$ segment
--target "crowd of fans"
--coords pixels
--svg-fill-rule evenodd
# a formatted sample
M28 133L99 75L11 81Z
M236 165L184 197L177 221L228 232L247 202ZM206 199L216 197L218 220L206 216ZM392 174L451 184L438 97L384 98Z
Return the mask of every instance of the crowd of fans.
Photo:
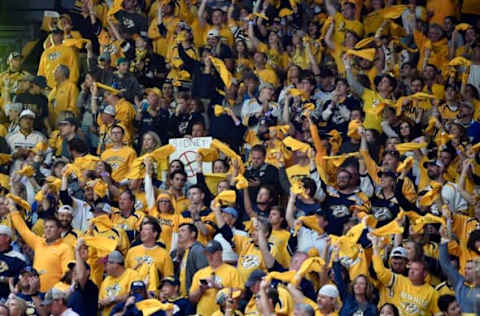
M0 74L0 294L0 315L203 315L325 315L452 316L480 314L480 3L476 0L79 0L71 10L46 11L37 45L44 46L36 76L22 69L23 54L10 52L7 71ZM178 150L170 140L183 137L193 143L200 137L208 137L209 147L175 160L170 156Z

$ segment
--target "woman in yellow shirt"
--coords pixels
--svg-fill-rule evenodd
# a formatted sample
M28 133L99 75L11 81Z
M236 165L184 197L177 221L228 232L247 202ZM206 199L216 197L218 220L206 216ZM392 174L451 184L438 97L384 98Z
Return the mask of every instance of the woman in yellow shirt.
M249 39L252 45L252 48L260 52L264 52L267 57L267 66L275 70L281 70L286 68L288 64L288 56L283 47L281 43L279 35L275 32L271 31L268 35L268 43L266 44L260 41L255 35L254 28L254 24L252 20L248 27L248 31Z

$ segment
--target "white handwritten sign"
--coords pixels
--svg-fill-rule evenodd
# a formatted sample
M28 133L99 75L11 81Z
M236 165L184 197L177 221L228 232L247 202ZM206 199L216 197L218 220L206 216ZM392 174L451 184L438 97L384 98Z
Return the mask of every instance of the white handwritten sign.
M189 183L196 184L196 179L195 172L197 152L199 148L209 148L212 141L212 137L199 137L197 138L180 138L170 139L169 143L175 146L176 150L169 157L170 161L178 159L183 162L185 166L185 170L188 176L187 180ZM212 169L212 163L208 162L209 163L203 163L203 173L211 173Z

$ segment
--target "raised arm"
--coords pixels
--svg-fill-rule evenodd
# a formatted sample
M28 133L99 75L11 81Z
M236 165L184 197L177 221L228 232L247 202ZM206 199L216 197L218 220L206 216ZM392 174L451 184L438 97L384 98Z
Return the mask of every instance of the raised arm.
M394 275L389 269L385 268L382 258L380 254L380 239L375 236L369 236L370 240L372 241L373 251L372 262L373 260L373 267L378 279L385 285L393 285L394 279Z
M253 225L254 229L256 229L258 236L258 246L262 254L263 259L265 263L266 268L268 269L272 268L275 263L275 259L274 258L270 252L268 245L268 242L266 236L265 225L257 219L253 219Z
M293 229L295 225L295 217L294 215L296 208L295 206L296 196L294 193L290 192L290 194L286 210L286 220L290 229Z
M351 67L352 65L351 56L346 55L342 58L345 66L346 72L346 77L349 85L353 92L357 94L358 96L362 96L364 92L365 88L358 80L356 76L353 73Z
M20 214L16 207L14 202L10 199L7 199L8 207L11 215L12 221L13 226L22 238L27 244L31 249L35 250L38 244L42 242L42 238L33 233L27 226L23 218Z
M245 210L249 217L252 218L256 217L257 214L256 213L253 209L251 201L249 194L248 188L245 188L243 191L244 205Z
M206 4L207 0L202 0L201 4L198 10L198 14L197 14L200 24L201 28L205 27L205 26L207 22L204 18L203 16L206 8Z

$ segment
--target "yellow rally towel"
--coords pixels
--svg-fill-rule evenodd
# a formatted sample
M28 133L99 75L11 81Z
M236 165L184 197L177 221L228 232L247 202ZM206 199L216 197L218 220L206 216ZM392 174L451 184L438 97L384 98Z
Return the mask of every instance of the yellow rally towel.
M290 128L290 126L288 125L276 125L278 126L273 126L269 127L269 131L271 134L273 133L274 135L271 135L273 139L273 137L282 137L287 134Z
M25 210L30 211L31 209L31 207L29 203L20 197L16 195L9 193L8 193L6 197L11 199L13 201L19 206Z
M90 219L90 223L95 226L96 226L98 230L104 231L105 230L109 230L113 228L114 226L113 222L111 220L108 215L104 214Z
M288 136L283 140L283 144L288 147L293 151L301 151L307 153L311 148L309 144L302 142L290 136Z
M141 311L143 316L149 316L160 310L167 311L171 311L174 309L174 305L170 303L163 303L156 299L147 299L141 301L137 303L136 304L137 309Z
M218 72L222 80L226 87L226 88L230 88L230 87L232 83L232 79L233 77L229 70L227 69L224 63L221 59L216 58L212 56L209 56L210 59L213 65Z
M35 172L34 168L30 165L26 165L20 170L16 172L20 175L21 175L29 177L33 176Z
M375 38L373 37L367 37L356 43L354 47L356 49L361 49L375 42Z
M219 105L215 105L214 108L214 114L215 116L219 116L223 114L229 114L230 111L231 113L231 109L227 108L224 107Z
M403 227L399 226L399 225L396 219L394 220L393 220L389 223L383 226L372 231L370 232L373 234L380 237L383 236L389 236L393 234L402 234L404 230Z
M400 173L405 170L409 170L412 168L414 160L412 156L408 156L404 161L399 164L396 171L399 173Z
M70 39L64 39L63 41L63 45L70 47L75 47L79 49L82 49L83 46L87 44L90 40L83 38L74 38Z
M203 162L212 162L218 160L219 158L217 150L216 150L212 148L199 148L197 152L201 157Z
M480 143L478 143L474 145L471 147L471 150L475 153L479 151L480 149Z
M437 98L433 95L421 92L418 92L408 97L418 100L433 99Z
M87 186L92 187L94 191L95 194L101 198L105 197L105 196L108 191L108 185L103 181L99 179L95 180L91 180L87 182Z
M460 57L456 57L449 61L448 65L451 66L467 66L467 67L471 65L471 61L463 57L459 56Z
M306 92L303 90L295 88L290 88L292 89L288 89L290 90L288 91L291 96L295 97L299 96L304 97L306 97Z
M396 19L400 17L404 11L408 8L407 5L394 5L389 7L388 7L378 11L379 15L383 17L385 19Z
M438 182L435 181L431 181L430 185L433 188L421 197L419 202L421 206L428 206L432 205L439 196L440 193L442 188L442 184Z
M291 192L306 199L310 198L309 197L306 193L303 184L300 180L296 179L291 184L291 189L290 187Z
M244 138L245 142L251 146L254 146L258 144L262 144L256 133L253 129L249 129L245 134Z
M108 16L112 16L118 12L122 10L123 10L123 0L114 0L112 7L108 10L107 14Z
M241 190L247 188L248 188L248 182L246 178L241 174L240 174L233 179L236 181L236 188L237 190Z
M348 137L356 139L360 139L361 137L358 131L358 129L361 125L361 122L358 120L353 120L349 122L347 134Z
M56 192L59 192L61 187L61 183L62 183L61 179L51 176L50 176L46 178L46 182L50 184L55 188Z
M167 158L176 150L175 146L170 144L167 144L156 149L147 155L148 155L152 157L157 160L159 160Z
M374 48L368 48L366 49L358 50L348 49L346 53L349 55L353 55L367 60L372 61L375 59L376 49Z
M73 164L81 170L95 170L97 164L100 160L101 159L97 156L96 156L88 154L86 155L81 157L75 158Z
M446 224L445 220L441 217L436 216L432 214L427 214L424 216L422 216L413 221L412 226L412 231L415 233L420 233L423 231L423 227L428 224L441 223L439 224L445 225L447 225Z
M2 164L2 165L10 162L11 160L11 155L9 154L2 154L4 153L0 154L0 164Z
M251 15L256 16L267 21L270 19L265 15L261 13L254 13Z
M77 166L71 163L66 165L65 176L74 175L80 180L83 181L83 175L81 169Z
M38 153L45 152L48 148L48 143L46 142L39 142L34 146L33 151L38 154Z
M271 272L267 274L266 279L267 282L270 283L272 279L280 280L281 281L290 283L293 282L295 277L298 271L292 270L288 271L282 272Z
M331 153L335 154L336 153L337 153L341 146L343 141L343 139L341 135L336 129L332 130L327 134L331 136L329 140L329 144L331 145Z
M402 154L409 151L412 151L424 148L428 145L427 144L426 142L414 143L416 142L409 142L407 143L403 143L395 145L396 150L400 152L400 154Z
M129 171L125 177L127 178L125 179L140 179L145 177L145 172L146 170L144 162L144 159L148 157L149 154L145 154L140 157L136 158L131 165L129 169Z
M213 139L211 145L212 148L216 148L217 149L223 153L229 158L233 161L234 160L236 160L239 166L239 172L243 174L245 172L245 168L242 160L240 156L227 145L220 141L216 139Z
M93 83L98 87L96 88L100 88L110 92L115 95L121 93L121 91L110 86L108 86L104 84L97 82Z
M319 233L319 234L323 234L324 230L320 227L318 223L318 219L316 215L312 215L308 216L300 216L298 219L297 225L295 227L293 236L296 236L298 232L302 225L307 227Z
M321 257L315 256L317 257L310 257L303 262L300 268L297 272L292 283L296 285L298 285L303 277L309 273L311 272L315 272L319 273L322 272L323 268L324 268L325 262Z
M288 16L293 14L293 10L286 8L282 8L279 12L279 17L283 17Z
M84 239L85 243L88 247L95 248L99 257L102 258L107 256L116 249L117 245L117 241L103 236L90 236L86 235L82 237Z
M4 188L9 190L10 188L10 177L7 175L0 173L0 186L2 186Z
M354 153L349 153L341 155L333 156L323 156L323 159L330 160L332 160L332 164L336 167L340 167L347 158L352 157L358 157L360 153L356 152L352 152Z
M144 262L141 266L136 269L138 273L139 278L145 282L148 286L147 290L150 291L157 291L160 284L159 276L158 275L157 268L155 263L148 264L147 262Z
M225 180L227 176L227 173L205 173L204 176L207 186L212 193L215 194L217 193L217 187L219 182Z
M457 25L456 25L455 29L458 31L465 31L473 27L470 24L466 23L461 23Z
M232 205L235 203L236 199L236 192L233 190L225 190L217 195L214 200L217 204L218 205Z
M425 131L426 134L431 134L433 132L437 122L438 122L438 119L436 117L432 116L431 116L428 122L428 124L424 131Z

